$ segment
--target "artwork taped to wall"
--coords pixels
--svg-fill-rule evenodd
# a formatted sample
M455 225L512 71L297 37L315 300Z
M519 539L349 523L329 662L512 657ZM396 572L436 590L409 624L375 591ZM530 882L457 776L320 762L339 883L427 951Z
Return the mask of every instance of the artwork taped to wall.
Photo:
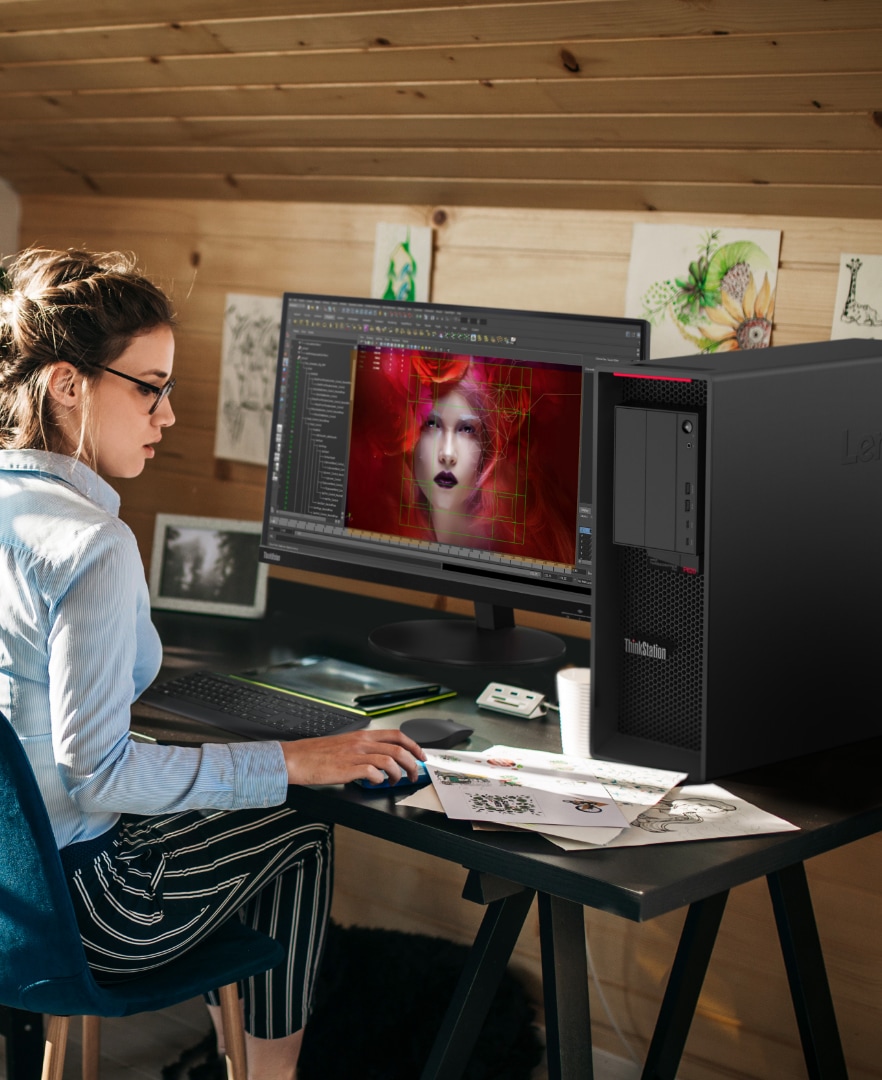
M638 223L634 225L624 314L648 319L652 325L650 350L652 358L768 347L771 342L781 231L775 230L736 229Z
M260 522L166 514L157 514L155 525L149 584L151 606L156 608L251 618L261 617L265 611L268 565L259 562Z
M0 177L0 258L7 258L18 250L21 211L19 197L8 182Z
M831 339L859 337L864 338L882 338L882 254L858 254L846 253L840 256L840 268L831 333Z
M376 227L374 259L370 297L377 299L427 302L430 298L430 287L432 264L432 229L428 227L394 224L379 222Z
M282 312L282 298L229 293L226 297L223 332L221 371L215 439L215 456L265 466L268 460L273 399Z

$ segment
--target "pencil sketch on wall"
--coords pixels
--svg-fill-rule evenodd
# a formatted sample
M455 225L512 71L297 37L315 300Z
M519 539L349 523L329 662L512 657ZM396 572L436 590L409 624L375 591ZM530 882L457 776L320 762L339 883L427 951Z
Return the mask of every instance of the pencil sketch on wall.
M215 443L215 457L265 465L268 459L273 397L282 311L282 299L241 294L228 294L226 298L222 344L222 356Z
M882 338L882 254L841 254L839 277L830 339L855 337Z

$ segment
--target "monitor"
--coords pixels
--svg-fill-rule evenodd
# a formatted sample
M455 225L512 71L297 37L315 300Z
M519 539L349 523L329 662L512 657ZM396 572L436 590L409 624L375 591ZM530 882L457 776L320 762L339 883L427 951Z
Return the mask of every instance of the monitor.
M379 627L371 634L372 645L393 655L453 663L530 663L560 657L564 645L556 635L515 625L514 609L532 610L583 621L590 619L593 577L595 376L598 370L632 365L648 358L649 330L644 320L290 293L284 297L260 558L268 563L464 598L475 604L476 620L439 617Z

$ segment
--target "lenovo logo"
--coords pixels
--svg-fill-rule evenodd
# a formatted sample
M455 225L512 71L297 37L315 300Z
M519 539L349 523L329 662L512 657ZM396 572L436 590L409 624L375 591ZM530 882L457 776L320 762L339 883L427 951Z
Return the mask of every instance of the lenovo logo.
M843 447L841 464L845 465L862 462L882 461L882 432L868 433L856 435L847 429L843 432Z
M667 647L658 644L626 637L624 640L625 650L626 654L640 656L663 661L667 659L668 651Z

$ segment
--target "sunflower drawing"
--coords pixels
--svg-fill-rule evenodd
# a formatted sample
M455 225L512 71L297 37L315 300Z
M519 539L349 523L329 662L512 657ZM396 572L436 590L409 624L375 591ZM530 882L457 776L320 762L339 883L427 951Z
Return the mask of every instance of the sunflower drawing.
M676 320L673 320L682 336L703 353L742 350L768 347L773 323L775 298L766 273L761 288L757 289L754 277L751 272L740 297L734 296L724 287L720 290L720 302L718 306L705 308L702 315L711 322L697 328L694 334Z
M643 316L655 326L668 317L685 326L695 325L703 321L707 310L721 305L721 294L725 291L738 300L742 298L754 268L761 269L769 266L769 258L754 241L742 240L719 244L720 230L714 230L703 234L696 258L689 263L687 272L683 276L654 282L642 297Z

